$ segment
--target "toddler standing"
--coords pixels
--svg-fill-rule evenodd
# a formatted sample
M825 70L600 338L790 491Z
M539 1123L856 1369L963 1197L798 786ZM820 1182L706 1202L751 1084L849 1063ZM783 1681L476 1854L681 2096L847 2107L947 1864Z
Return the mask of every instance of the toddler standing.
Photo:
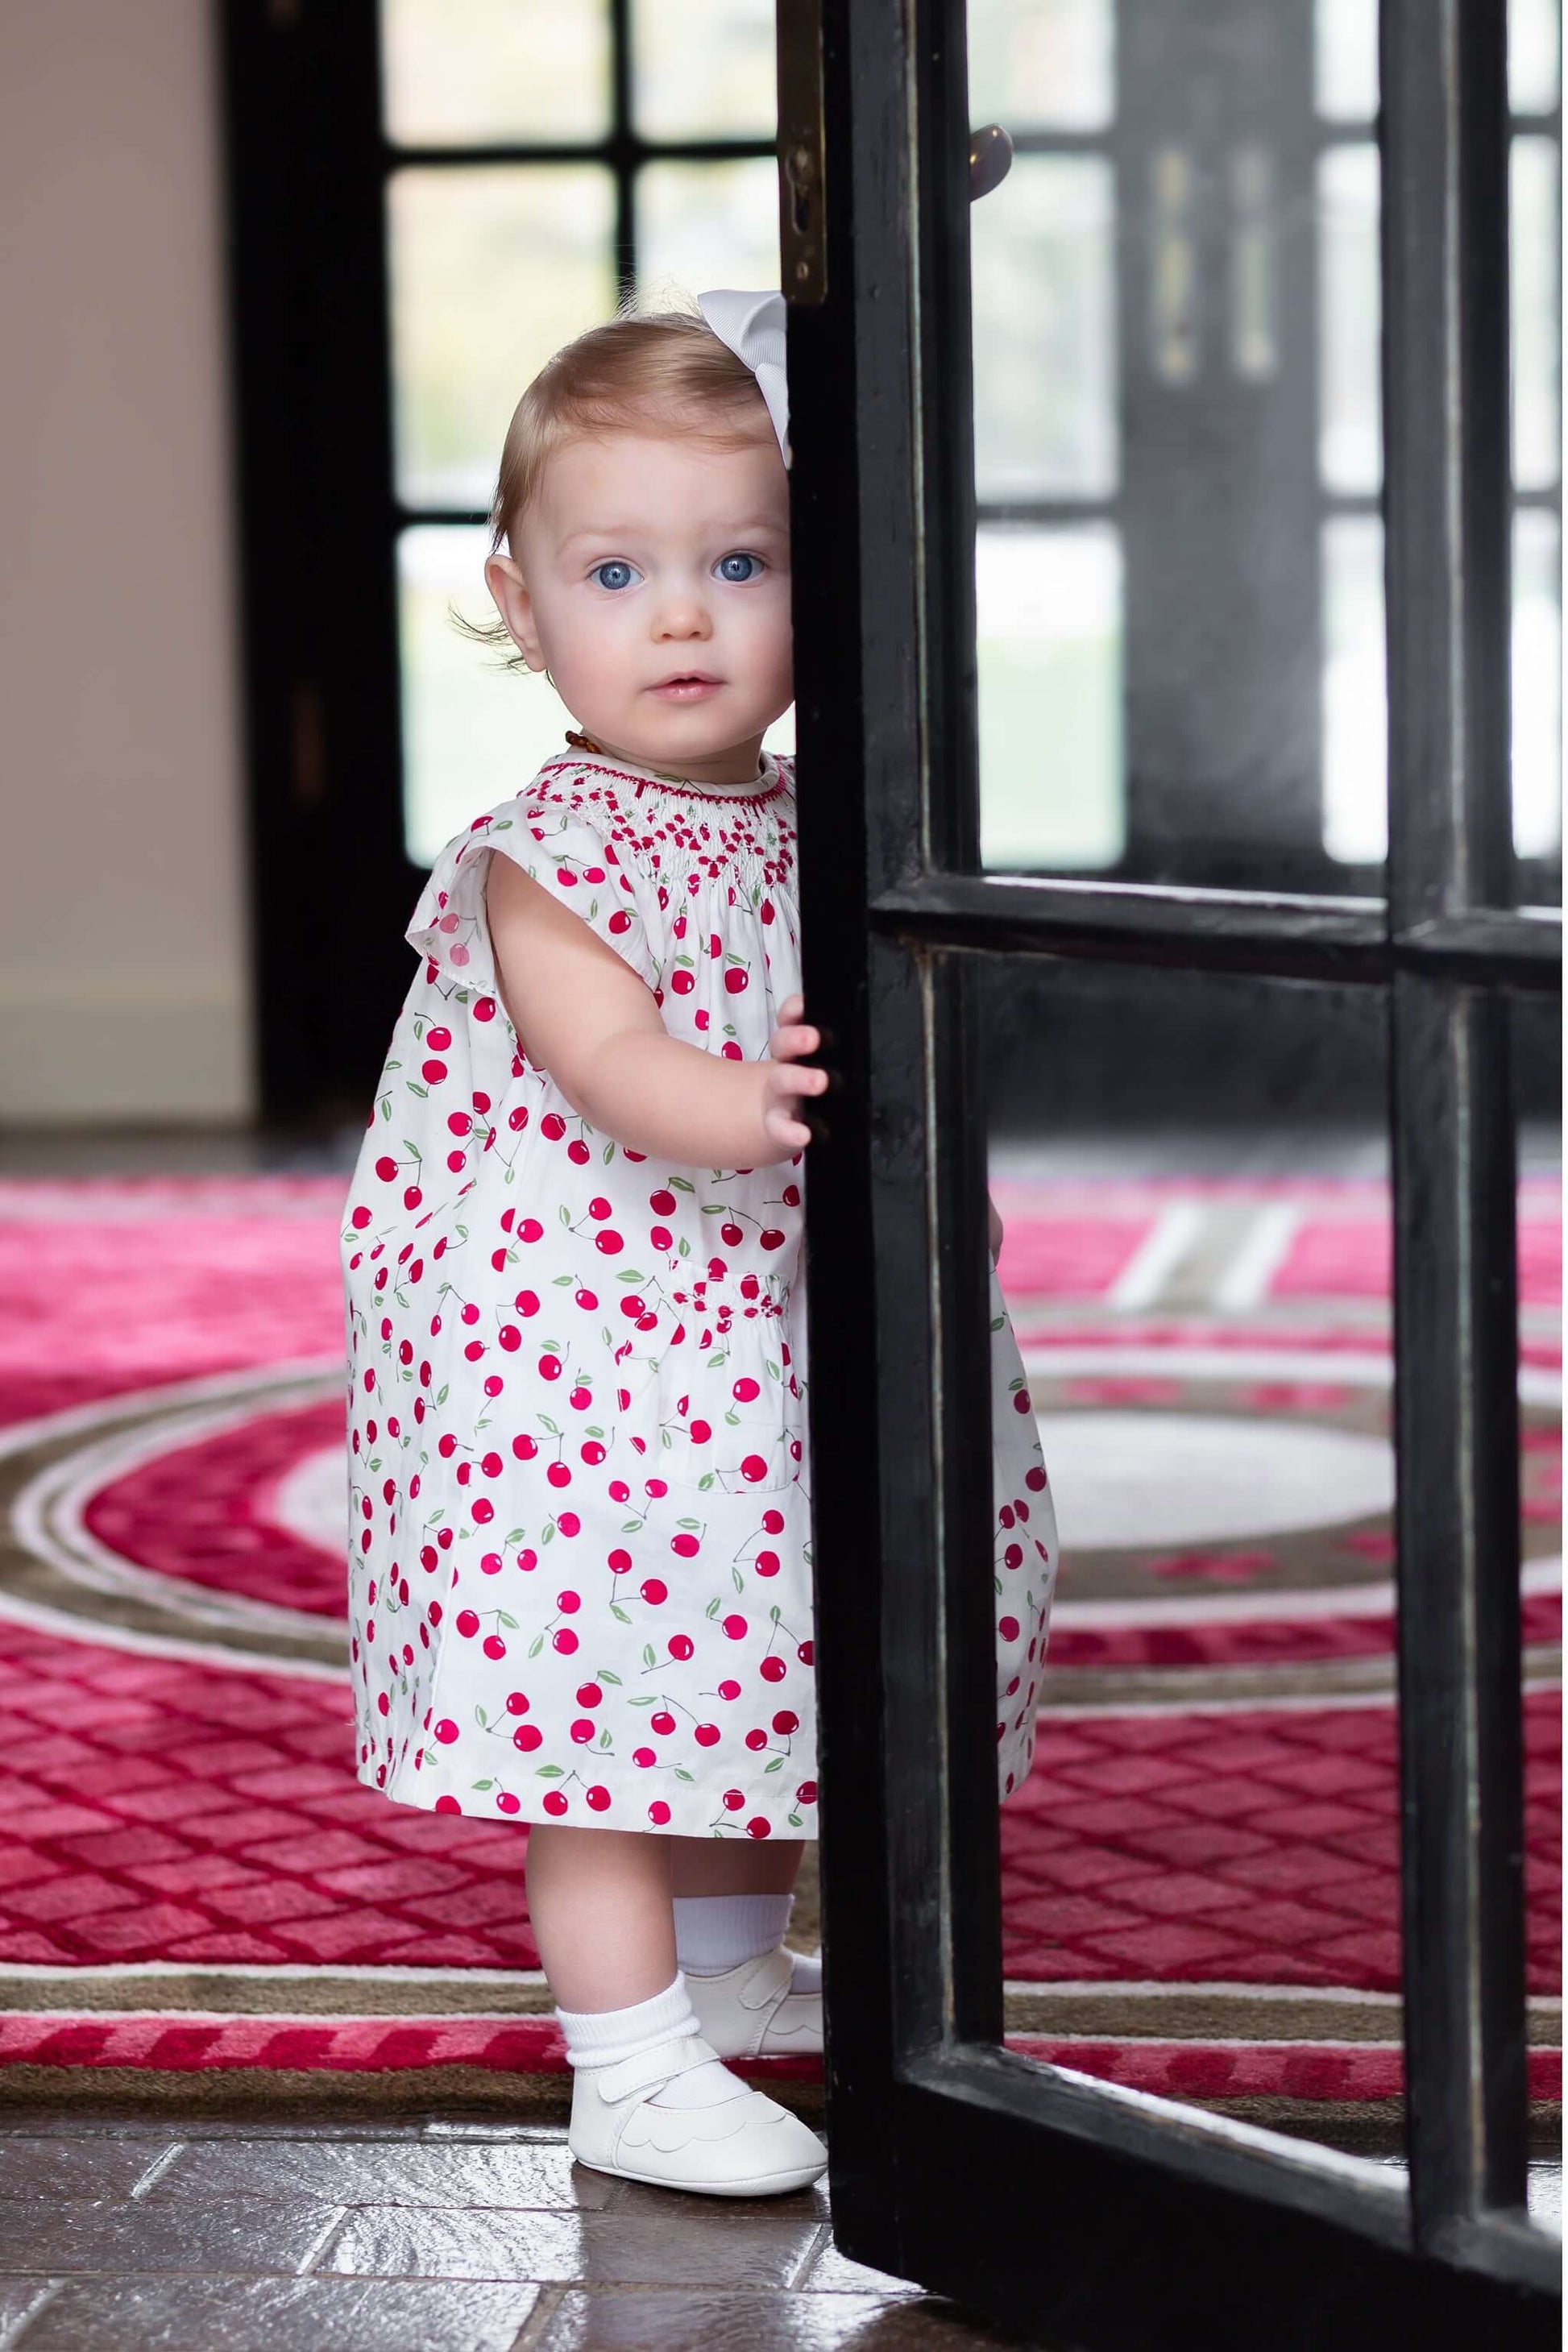
M804 1840L816 1833L811 1564L801 1240L805 1104L827 1085L800 998L794 771L760 747L792 698L788 508L778 298L712 297L703 316L628 317L583 336L549 363L519 403L502 457L488 579L506 638L530 669L546 670L582 730L518 796L481 817L439 857L408 932L422 961L395 1031L351 1193L344 1243L352 1423L351 1621L361 1776L400 1803L529 1823L529 1910L574 2068L571 2148L596 2169L688 2189L745 2196L803 2186L826 2167L818 2137L722 2061L821 2048L820 1969L783 1944ZM1058 1544L1023 1369L993 1279L999 1788L1005 1796L1027 1773Z

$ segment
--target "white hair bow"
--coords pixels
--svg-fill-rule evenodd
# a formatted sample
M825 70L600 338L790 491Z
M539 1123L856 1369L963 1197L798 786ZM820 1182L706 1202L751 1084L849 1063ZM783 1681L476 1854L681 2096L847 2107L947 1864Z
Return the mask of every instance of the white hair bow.
M789 462L787 379L785 362L786 307L781 293L717 289L698 296L698 309L712 331L753 372L772 420L786 466Z

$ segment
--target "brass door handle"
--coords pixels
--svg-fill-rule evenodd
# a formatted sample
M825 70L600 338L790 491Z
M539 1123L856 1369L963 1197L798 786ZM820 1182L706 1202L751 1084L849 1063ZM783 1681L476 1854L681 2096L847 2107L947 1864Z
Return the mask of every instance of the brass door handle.
M969 148L969 192L972 204L990 193L1008 175L1014 157L1014 147L1009 134L1000 125L992 124L972 131Z
M826 296L826 207L821 0L779 0L777 14L778 137L782 289L787 301L796 305L819 305ZM992 123L972 131L969 145L969 191L972 203L993 191L1006 176L1013 162L1013 142L1004 128Z

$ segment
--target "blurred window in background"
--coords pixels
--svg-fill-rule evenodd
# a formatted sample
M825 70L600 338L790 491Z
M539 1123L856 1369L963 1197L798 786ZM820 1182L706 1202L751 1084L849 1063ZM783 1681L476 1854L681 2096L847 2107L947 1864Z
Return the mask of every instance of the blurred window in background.
M1386 845L1376 0L1318 0L1310 16L1229 0L969 0L971 118L1002 121L1019 151L1010 180L976 209L973 226L983 861L989 866L1266 888L1378 891ZM1514 824L1521 900L1560 897L1560 46L1557 0L1510 0L1514 538Z
M560 345L609 317L625 293L661 307L682 307L710 285L767 288L778 284L773 0L637 0L617 12L605 0L381 0L382 121L390 152L386 200L405 840L409 858L425 866L474 815L524 786L573 722L546 678L516 673L458 634L451 614L488 623L494 615L482 579L488 510L507 424L525 384ZM772 749L791 747L789 717L768 738Z
M972 120L1002 121L1018 149L1011 175L974 213L975 436L983 860L987 866L1247 887L1378 891L1384 852L1386 767L1381 520L1376 0L1317 0L1310 16L1247 0L968 0ZM772 0L380 0L406 849L416 862L530 777L571 721L546 679L512 674L451 628L450 608L488 622L483 520L511 406L542 361L632 291L654 305L684 304L706 286L777 284ZM1514 821L1522 901L1560 897L1560 80L1558 0L1511 0L1514 448Z

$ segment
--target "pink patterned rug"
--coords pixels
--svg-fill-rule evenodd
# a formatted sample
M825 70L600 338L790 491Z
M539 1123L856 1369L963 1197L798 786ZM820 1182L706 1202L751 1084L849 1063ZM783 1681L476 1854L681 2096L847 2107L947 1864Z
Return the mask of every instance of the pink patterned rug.
M501 2086L561 2067L526 1916L520 1830L394 1808L353 1781L340 1625L337 1181L259 1179L0 1184L0 1478L5 1488L0 1608L7 1661L0 1868L0 2081L36 2088L38 2067L178 2074L313 2074ZM1002 1818L1010 2036L1019 2047L1150 2090L1230 2101L1260 2115L1389 2100L1399 2092L1396 1815L1387 1425L1387 1198L1375 1184L1065 1183L1023 1171L995 1185L1009 1233L1002 1262L1058 1490L1066 1556L1035 1775ZM1533 2090L1556 2096L1559 1501L1556 1202L1541 1181L1521 1197Z

